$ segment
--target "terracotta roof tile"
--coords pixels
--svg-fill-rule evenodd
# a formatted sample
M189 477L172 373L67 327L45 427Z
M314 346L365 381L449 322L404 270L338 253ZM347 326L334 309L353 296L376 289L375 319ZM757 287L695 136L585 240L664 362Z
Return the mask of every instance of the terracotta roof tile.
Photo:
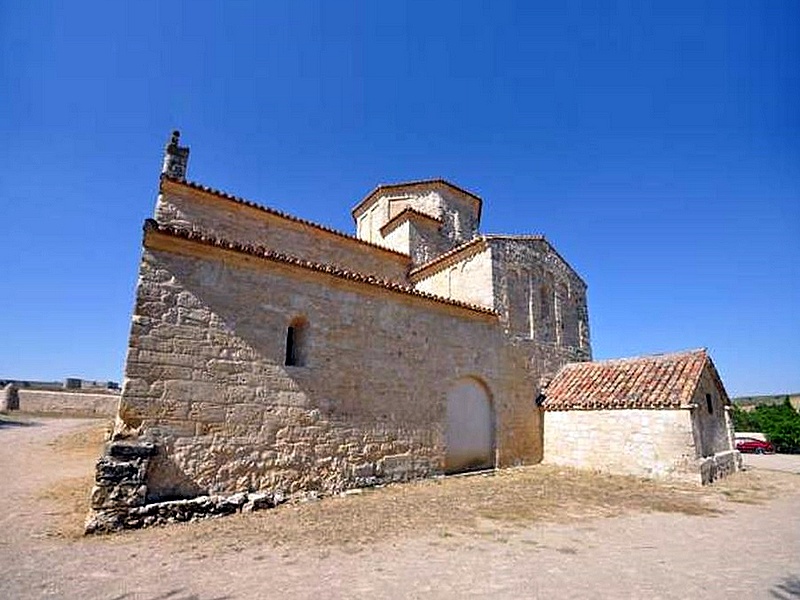
M207 233L159 224L155 219L146 219L144 226L146 244L148 233L152 232L197 243L208 246L245 254L266 260L290 265L356 282L378 287L391 291L492 316L499 316L496 311L478 305L442 297L415 289L407 285L344 269L335 265L318 263L274 251L262 246L239 243L212 236Z
M718 378L705 348L683 352L605 361L574 363L567 364L559 371L544 391L546 399L544 405L546 411L651 408L677 409L689 404L706 365L711 365L714 375Z

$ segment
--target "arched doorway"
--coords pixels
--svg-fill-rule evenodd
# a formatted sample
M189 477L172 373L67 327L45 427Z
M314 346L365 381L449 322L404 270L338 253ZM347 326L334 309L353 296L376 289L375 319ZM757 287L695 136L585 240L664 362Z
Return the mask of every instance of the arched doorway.
M454 473L495 467L494 439L494 418L492 404L487 388L479 381L473 378L465 378L455 383L447 393L447 411L445 472Z

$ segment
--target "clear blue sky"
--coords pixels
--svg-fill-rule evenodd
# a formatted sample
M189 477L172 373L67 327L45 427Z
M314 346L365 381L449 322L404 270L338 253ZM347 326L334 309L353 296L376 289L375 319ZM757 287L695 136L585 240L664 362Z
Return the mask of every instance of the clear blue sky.
M0 2L0 377L121 379L139 257L142 221L153 213L163 145L175 127L192 150L188 178L350 232L349 208L378 183L442 176L484 197L484 233L544 233L588 283L594 357L609 358L708 346L731 394L800 392L800 2L606 2L201 2Z

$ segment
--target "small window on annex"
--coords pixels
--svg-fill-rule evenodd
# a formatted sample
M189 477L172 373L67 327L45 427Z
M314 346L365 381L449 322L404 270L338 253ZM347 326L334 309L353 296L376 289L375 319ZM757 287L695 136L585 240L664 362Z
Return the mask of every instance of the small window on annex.
M286 340L285 366L306 366L308 338L308 323L303 317L299 317L292 320L287 329Z
M707 410L709 414L713 414L713 403L711 395L707 393L705 396L706 398L706 402Z

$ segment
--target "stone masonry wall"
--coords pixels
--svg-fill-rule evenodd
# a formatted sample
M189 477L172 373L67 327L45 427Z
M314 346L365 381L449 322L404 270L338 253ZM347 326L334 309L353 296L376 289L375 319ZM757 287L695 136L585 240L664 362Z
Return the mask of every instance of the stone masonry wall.
M404 209L409 207L441 221L441 226L434 232L425 232L424 236L412 241L411 250L416 257L415 265L433 258L432 254L445 252L474 238L478 234L479 218L474 202L454 192L437 187L437 189L418 189L404 193L394 192L377 197L357 218L357 230L359 238L390 247L399 249L397 235L382 237L381 228Z
M530 339L543 344L573 350L577 360L591 360L591 350L588 323L588 313L585 284L545 240L522 236L488 236L487 241L491 249L495 308L501 315L510 336Z
M556 269L548 266L555 261L545 259L542 255L548 251L550 245L539 240L516 240L490 239L486 245L476 247L457 261L443 266L415 284L416 288L426 292L494 308L499 312L506 336L505 349L516 360L524 362L524 368L528 374L531 398L535 398L541 389L542 377L552 377L565 363L590 359L591 353L588 338L588 327L584 330L586 338L580 348L578 338L555 335L556 324L563 325L564 330L579 330L579 314L588 320L586 304L585 284L558 262ZM543 315L540 305L543 288L547 280L557 281L562 288L568 285L572 295L562 291L559 300L555 296L557 287L549 286L551 312L549 316ZM556 320L554 311L560 301L562 315ZM569 303L573 307L570 311L562 307ZM549 333L542 332L549 327Z
M491 253L489 247L482 247L455 263L446 265L429 276L419 281L415 285L416 289L444 297L451 298L487 307L494 308L494 301Z
M159 223L211 233L215 236L241 243L259 245L287 254L314 262L337 265L343 268L399 282L405 282L411 258L376 248L369 249L358 241L346 238L251 207L170 181L164 180L154 216Z
M116 414L120 398L119 394L105 393L101 394L60 391L51 391L18 389L19 410L25 412L47 414L55 414L73 416L92 416L113 418Z
M549 411L544 414L544 462L578 468L592 469L621 474L628 474L645 477L685 479L700 482L700 472L694 444L690 410L660 410L630 409L632 410Z
M442 211L439 215L443 222L442 229L442 234L446 239L451 240L451 246L454 247L473 239L478 233L480 222L474 203L461 195L449 190L444 190L440 193L442 205Z
M541 420L532 398L536 374L529 373L527 361L507 349L495 317L275 263L220 250L197 249L191 242L170 240L144 251L116 437L152 440L157 450L146 471L147 502L210 494L263 491L288 495L304 492L330 493L378 482L425 476L442 471L445 451L443 440L447 388L463 377L476 377L490 390L495 411L498 465L536 462L541 459ZM306 363L302 366L284 366L287 326L299 318L306 324Z
M692 421L696 448L700 456L711 456L720 452L731 451L735 449L734 434L730 417L726 408L724 392L719 389L712 375L711 369L707 367L704 371L692 399L696 407L692 412ZM707 400L711 401L710 411Z

